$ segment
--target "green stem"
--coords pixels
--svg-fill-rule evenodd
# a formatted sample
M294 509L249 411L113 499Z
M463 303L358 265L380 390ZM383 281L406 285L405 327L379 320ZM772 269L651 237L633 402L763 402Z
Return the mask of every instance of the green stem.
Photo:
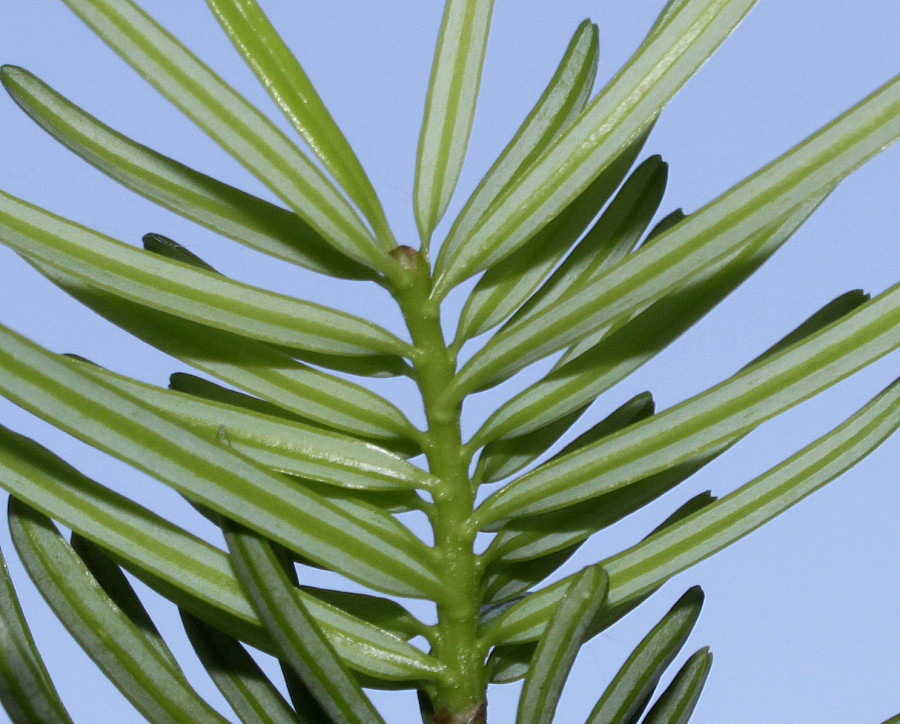
M461 402L446 395L448 383L456 373L456 357L446 344L441 327L439 306L430 299L431 280L427 264L413 249L402 247L396 251L409 272L408 284L395 292L408 326L417 355L414 366L428 424L425 450L430 470L440 481L434 492L434 507L431 517L434 534L434 545L447 586L441 599L436 601L438 620L432 635L432 653L448 666L446 679L436 686L432 695L436 724L474 724L485 721L484 706L486 687L484 650L477 633L480 592L480 572L474 548L476 531L472 523L474 495L468 473L470 455L462 443L460 426Z

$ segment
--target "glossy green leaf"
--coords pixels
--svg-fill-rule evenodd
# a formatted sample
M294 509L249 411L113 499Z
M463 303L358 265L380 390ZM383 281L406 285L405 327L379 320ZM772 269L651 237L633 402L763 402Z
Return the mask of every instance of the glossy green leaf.
M144 508L81 475L69 465L36 443L0 427L0 484L17 497L103 548L116 562L186 610L255 647L271 652L274 647L238 584L225 553ZM431 678L440 667L435 661L404 641L416 625L396 604L375 597L358 594L356 601L318 589L307 588L296 591L324 628L348 665L371 676L398 680ZM369 606L373 623L367 620Z
M0 703L13 724L45 724L52 722L71 724L72 720L59 697L35 644L16 593L3 556L0 551L0 653Z
M433 476L394 454L368 443L364 443L342 434L209 401L188 394L165 389L110 372L99 367L73 361L72 365L89 377L125 395L139 400L167 419L183 424L201 436L212 438L222 431L232 449L274 470L346 488L365 490L397 490L432 487Z
M500 561L493 562L486 571L484 576L483 601L485 605L495 604L508 601L525 592L545 579L570 559L580 546L579 543L546 555L523 561L504 562Z
M361 490L327 485L295 476L289 476L290 482L298 488L340 507L352 517L382 531L387 538L404 537L407 532L406 528L395 516L386 514L398 512L406 512L424 507L424 500L410 490ZM188 499L189 503L202 515L215 525L219 525L219 514L202 505ZM320 568L328 567L293 550L292 554L297 562ZM217 439L224 445L230 445L227 429L219 429L216 433Z
M627 430L542 465L488 498L475 514L482 527L507 519L551 511L585 501L708 453L730 443L768 419L810 397L897 348L900 323L900 285L895 286L809 338L754 365L715 386Z
M280 666L287 690L295 711L303 717L305 724L341 724L332 719L321 707L290 666L281 661Z
M255 0L206 0L230 39L272 98L304 140L366 217L387 250L397 247L376 193L349 143L335 122L301 65Z
M339 505L361 511L365 508L375 507L382 512L397 513L426 509L429 504L413 490L380 490L376 491L358 490L335 487L325 487L309 481L294 477L293 480L297 485L308 486L317 493L330 500L334 501ZM371 517L387 527L404 526L395 518L388 519L379 514Z
M900 384L895 383L844 423L777 466L681 522L607 560L611 578L614 582L612 596L617 601L627 600L739 539L849 469L900 427Z
M537 642L527 640L539 632L544 624L538 623L532 631L528 629L536 621L525 618L518 621L518 626L509 626L509 621L505 622L506 633L516 640L528 643L501 644L493 649L489 661L492 683L509 683L525 676L537 646ZM505 587L508 596L515 596L545 578L555 570L577 550L580 544L538 559L509 564L497 568L493 574L494 590L502 592ZM597 613L587 629L586 639L596 636L629 613L647 598L657 591L658 587L627 602L604 608ZM680 506L658 526L652 531L652 535L680 521L714 502L716 498L707 491L693 497ZM485 591L490 592L492 583L488 581Z
M525 303L588 227L625 176L646 141L647 134L642 134L629 148L595 179L591 185L552 221L500 265L488 269L476 284L464 307L454 345L459 346L464 341L491 328L511 315ZM606 243L604 235L595 233L598 228L596 224L579 246L593 250L594 242ZM603 249L597 253L602 256L613 250Z
M314 423L323 424L321 420L311 420L274 403L226 387L192 374L177 372L170 375L169 387L170 389L234 408L234 407L269 416L306 424ZM353 437L365 440L369 438L379 446L409 458L422 452L420 445L408 437L373 438L354 430ZM379 401L383 402L387 409L394 412L394 427L414 429L402 414L381 398L372 393L373 405ZM348 385L348 392L352 394L356 385ZM321 375L325 380L332 379L342 380L326 375ZM364 427L365 420L360 420L357 427ZM340 404L335 400L328 400L334 404ZM337 425L326 425L330 428ZM365 388L359 388L366 392Z
M760 355L747 364L745 368L763 360L791 346L835 322L839 320L871 299L870 295L860 290L852 290L839 296L825 305Z
M513 628L506 629L515 643L502 643L493 648L488 663L492 683L510 683L523 678L527 673L539 639L546 626L546 621L539 616L532 619L526 618L519 619ZM643 597L627 605L601 609L589 626L585 637L586 641L608 628L636 608L647 597ZM493 628L490 632L492 639L497 630Z
M497 620L503 617L508 610L515 607L515 605L527 597L524 595L517 595L509 599L490 603L482 603L479 609L479 625L482 630L487 630ZM489 645L493 645L503 643L486 636L484 639ZM538 636L533 640L537 640Z
M38 265L39 271L87 307L147 343L184 362L254 394L304 419L365 438L384 439L386 444L408 447L410 438L416 437L415 429L396 406L364 387L300 363L272 346L188 321L120 299L82 283L69 275Z
M229 388L196 375L182 372L175 372L170 375L169 382L169 389L220 404L235 407L270 416L297 422L309 422L300 415L267 400L262 399Z
M141 195L189 219L256 250L315 271L343 278L368 280L379 278L371 268L351 259L332 247L296 214L219 181L152 150L120 134L69 101L26 70L12 66L4 66L0 71L0 79L8 92L26 113L56 139L107 175Z
M601 326L619 326L637 313L669 294L706 281L729 260L759 243L759 235L794 212L828 193L837 182L900 136L900 77L888 83L802 143L690 216L642 249L628 257L542 313L502 331L470 359L453 384L458 392L470 391L505 378L522 367L568 345Z
M562 297L597 277L602 271L618 262L634 249L660 204L666 187L669 166L658 156L652 156L637 167L629 177L591 230L547 281L510 320L510 325L529 319L555 304Z
M497 647L496 653L509 654L515 663L524 661L525 650L517 648L520 644L529 647L532 652L546 627L548 617L553 613L531 604L535 597L542 603L547 595L543 592L552 588L552 598L557 606L561 600L557 587L571 583L571 578L566 576L566 584L557 583L535 593L518 595L504 601L482 607L479 628L482 638L487 644ZM527 665L525 669L520 669L517 676L505 680L511 681L526 675Z
M511 611L516 621L510 625L510 620L504 616L502 625L511 643L502 643L508 639L502 637L495 639L495 634L501 633L499 628L490 628L494 621L485 620L482 627L491 642L497 643L489 658L489 665L494 683L509 683L522 678L526 675L538 641L546 626L546 619L541 617L542 612L533 617L517 617L521 610L516 604L522 600L528 600L523 596L502 605L501 617L506 611ZM588 627L585 641L605 630L628 614L649 596L646 596L624 605L602 608ZM571 582L571 577L566 577L566 583Z
M682 209L676 209L668 214L657 222L650 230L647 234L643 243L648 244L661 235L681 222L687 216Z
M70 542L71 547L110 600L115 604L139 630L147 645L156 650L161 660L165 662L176 672L181 674L182 670L133 588L120 568L102 549L83 536L73 533Z
M675 676L673 680L644 718L642 724L687 724L695 708L712 665L712 655L708 648L703 648L693 654Z
M172 239L157 233L148 233L141 238L145 250L172 260L183 263L215 273L221 273L188 249Z
M459 281L502 260L534 234L573 200L652 123L667 102L727 36L754 4L756 0L691 0L668 28L647 40L611 82L537 160L503 193L483 216L479 224L458 247L458 253L447 258L436 283L435 297L441 298Z
M585 407L526 434L489 443L482 451L474 476L476 481L486 483L493 482L516 472L546 451L584 413ZM638 395L625 403L562 449L555 457L566 454L598 440L652 414L654 407L652 396L647 392Z
M511 683L524 678L527 674L536 647L535 643L518 645L503 646L493 649L488 659L487 666L491 683L498 684Z
M505 436L505 430L531 427L533 416L544 420L567 414L570 409L605 391L664 349L724 298L745 279L787 239L802 219L808 215L809 208L791 219L774 233L763 235L761 245L745 257L739 257L705 282L682 292L665 297L608 336L602 335L597 343L585 350L580 342L563 355L561 364L545 377L509 401L485 426L479 436ZM837 318L836 311L849 311L860 295L854 293L846 300L833 302L834 306L818 312L783 339L793 343ZM757 358L773 353L773 348Z
M649 391L639 393L624 403L607 416L580 435L562 449L550 459L561 457L594 443L610 435L618 432L653 415L655 411L655 402L651 393Z
M659 531L627 550L601 562L610 576L609 606L613 608L629 604L678 573L746 535L852 467L877 447L900 426L900 384L894 383L842 424L779 465L717 501ZM555 609L570 578L565 578L515 603L493 622L488 635L493 642L521 642L536 639Z
M272 648L265 644L266 636L234 579L225 555L214 547L122 496L90 480L37 443L0 426L0 484L13 495L102 547L121 565L144 580L151 580L154 588L183 586L194 603L192 611L219 611L219 625L264 649Z
M234 390L190 373L177 372L170 375L169 389L203 399L215 403L293 422L299 422L306 425L317 423L321 425L321 421L313 421L272 402ZM394 438L377 439L376 444L384 448L407 457L421 453L419 445L408 439ZM356 433L353 438L368 441L367 436Z
M653 529L647 537L668 528L704 508L710 505L717 500L716 496L712 495L711 491L705 491L692 497L680 506L661 523Z
M511 416L521 418L523 405L531 407L541 398L541 420L559 414L559 410L570 407L575 399L590 399L608 389L667 347L719 303L762 265L781 245L785 243L826 197L822 195L803 205L746 240L744 247L706 267L703 273L628 317L624 317L613 324L601 323L585 334L578 335L558 358L547 375L515 397L495 414L483 434L495 426L505 427L510 424L505 418ZM494 386L500 379L491 379L481 385L482 389Z
M481 617L482 628L490 626L519 601L525 598L522 592L543 580L567 560L581 546L580 542L569 547L538 558L508 563L495 562L490 564L485 577L484 612ZM717 498L707 491L690 498L650 532L649 537L680 521L714 502ZM658 589L654 589L640 597L605 610L596 618L591 627L591 636L603 631ZM512 635L510 640L528 641L530 637L537 637L537 629L530 630L507 620L503 626L505 635ZM500 645L501 650L511 647ZM513 644L512 649L519 645Z
M666 28L678 13L686 4L688 0L668 0L663 9L657 17L648 33L648 37L657 34Z
M363 319L325 307L237 282L187 264L176 262L122 243L0 192L0 228L4 243L25 256L63 271L108 292L180 317L244 336L289 348L338 355L405 354L410 347L390 333Z
M336 609L357 617L400 638L407 639L425 635L428 627L409 613L402 605L390 599L366 594L334 590L305 585L301 585L299 590L308 595L302 599L307 602L311 597Z
M182 619L189 639L203 666L243 724L301 724L304 720L297 715L239 642L187 613L182 611Z
M296 354L297 359L310 364L353 375L376 378L389 378L401 376L413 376L413 367L398 355L392 354L357 356L333 355L301 351Z
M346 357L339 355L318 353L307 350L294 350L295 356L318 365L357 375L380 377L388 377L409 374L411 368L401 357L394 355L374 355ZM158 235L143 236L145 249L179 261L182 261L209 271L215 271L212 267L195 255L183 248L176 256L172 245L148 244L148 239Z
M515 473L536 459L554 444L580 418L587 408L586 406L527 434L490 443L482 449L474 474L474 481L480 484L484 484L496 482Z
M428 239L444 213L458 181L469 140L476 107L493 8L494 0L448 0L444 12L433 63L418 147L414 193L415 214L423 241Z
M270 121L131 0L64 0L69 7L102 39L149 82L295 211L330 244L348 256L388 275L397 267L367 229L349 203L318 168Z
M252 531L226 520L223 528L236 574L257 613L274 640L284 660L288 662L324 710L337 720L348 724L384 722L366 695L341 662L336 652L300 599L294 595L294 588L267 540Z
M703 601L703 594L698 586L687 591L635 649L625 662L588 717L586 724L619 724L636 720L648 702L662 675L684 644L699 616Z
M538 558L579 543L595 533L625 518L683 482L725 450L721 448L710 453L660 471L631 485L569 507L538 515L512 519L494 539L485 554L487 559L501 564Z
M510 400L487 422L478 437L505 436L507 430L527 429L534 424L533 420L549 420L605 391L626 377L673 342L741 283L787 239L812 210L812 205L760 236L751 253L737 256L704 282L667 296L656 302L610 334L604 329L581 340L567 351L549 374Z
M566 547L533 559L508 562L498 560L491 563L486 571L484 589L484 601L489 604L508 600L523 593L545 579L571 557L579 548L583 542L579 536L576 542ZM658 526L649 535L656 533L711 504L717 499L707 491L691 498L680 506ZM611 609L612 616L607 620L601 617L597 619L592 626L592 635L600 632L617 620L617 609Z
M77 555L59 534L49 519L14 498L10 498L9 521L11 535L28 573L58 618L109 679L148 721L161 723L183 721L223 724L227 721L200 698L180 672L173 669L168 659L149 643L141 630L103 591Z
M679 484L727 449L727 447L712 454L654 475L638 484L562 510L524 519L513 519L492 542L485 554L489 562L485 578L486 596L492 596L489 600L499 600L522 592L546 578L571 556L588 537L635 512ZM715 498L707 492L694 497L681 506L652 532L654 533L711 503Z
M193 501L260 530L276 542L377 589L403 595L430 597L444 587L434 570L430 551L413 533L385 535L385 528L363 521L334 504L245 458L218 439L201 436L183 425L164 418L142 402L97 381L71 363L44 350L7 329L0 327L0 391L10 400L78 438L159 479Z
M577 573L567 590L563 601L549 622L533 656L518 705L516 724L551 724L565 681L584 640L588 626L604 602L608 589L608 579L601 567L591 567Z
M574 119L583 109L592 90L596 76L599 54L598 27L586 19L577 28L553 76L542 94L514 135L468 199L441 248L438 265L442 265L441 258L454 252L460 241L469 233L492 202Z
M292 585L296 585L302 601L327 635L327 616L322 616L321 611L337 611L349 621L363 621L374 633L387 639L399 639L404 643L416 635L424 634L428 627L416 619L399 604L388 599L367 594L354 594L346 592L301 585L291 551L268 541ZM296 710L301 711L313 722L333 722L288 662L281 660L281 667L287 689ZM359 684L372 689L393 690L411 689L422 682L409 675L386 677L357 669L353 676ZM443 665L433 658L424 655L421 650L407 645L407 651L418 657L429 671L428 679L434 678L434 672L442 671ZM392 655L381 652L370 651L370 655L389 661ZM355 629L352 623L343 628L349 634ZM340 641L329 636L332 645L339 647ZM353 668L348 660L343 657L345 664Z

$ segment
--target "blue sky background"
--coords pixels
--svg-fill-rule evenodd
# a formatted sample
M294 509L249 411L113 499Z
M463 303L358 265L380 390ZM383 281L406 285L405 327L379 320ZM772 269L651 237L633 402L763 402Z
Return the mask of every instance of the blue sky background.
M584 647L556 721L566 724L583 721L603 687L630 650L687 587L702 583L708 599L699 624L677 663L702 645L712 646L716 662L694 719L695 724L875 724L900 711L900 591L898 443L892 440L847 475L724 552L675 578L637 612ZM670 184L661 214L680 206L691 212L831 119L897 72L900 8L895 0L765 0L668 107L645 148L670 162ZM894 147L848 179L781 252L725 303L678 342L595 405L585 426L644 388L653 391L659 408L667 407L728 376L827 301L852 288L877 293L896 281L898 268L900 149ZM269 1L263 4L299 56L378 187L399 239L414 240L411 193L418 128L442 3L402 0L381 3ZM370 287L329 280L259 257L145 201L114 183L48 138L6 98L0 98L0 188L130 243L151 230L175 237L229 275L365 315L399 330L398 317ZM0 61L24 66L115 128L190 165L267 197L257 182L106 49L58 0L9 0L0 5ZM541 92L578 21L589 16L601 26L601 84L629 57L663 4L662 0L498 1L476 125L451 218ZM768 424L682 487L585 547L564 574L633 543L682 502L703 489L725 494L839 423L897 376L895 354ZM0 247L0 321L58 352L77 352L105 366L160 384L183 366L128 337L56 291L15 255ZM141 720L61 629L20 570L4 526L0 542L57 686L77 722L137 722ZM175 494L0 400L0 422L53 448L84 472L200 533L213 535ZM280 117L200 1L143 0L143 5L280 123ZM541 372L537 370L480 397L468 407L470 431L505 397ZM150 595L151 607L190 669L197 669L170 606ZM492 722L513 721L518 686L497 687L491 705ZM377 700L389 722L408 721L411 696L379 693ZM419 419L409 385L394 381L377 384ZM199 670L196 687L215 701L222 701ZM464 286L448 301L448 316L464 299Z

